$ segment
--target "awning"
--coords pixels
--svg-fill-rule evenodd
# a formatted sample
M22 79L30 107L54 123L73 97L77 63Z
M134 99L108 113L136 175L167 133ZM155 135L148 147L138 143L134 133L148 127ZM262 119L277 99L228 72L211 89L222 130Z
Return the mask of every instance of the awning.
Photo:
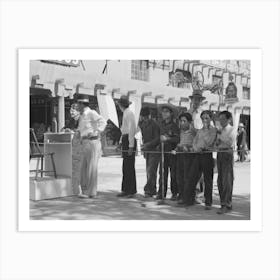
M57 95L69 96L72 97L74 93L78 92L85 93L90 95L94 95L94 86L98 77L94 73L90 73L86 71L80 66L74 67L59 65L51 63L43 62L39 60L31 60L30 63L30 83L34 85L34 81L42 86L51 90L54 96ZM60 87L56 87L59 83Z

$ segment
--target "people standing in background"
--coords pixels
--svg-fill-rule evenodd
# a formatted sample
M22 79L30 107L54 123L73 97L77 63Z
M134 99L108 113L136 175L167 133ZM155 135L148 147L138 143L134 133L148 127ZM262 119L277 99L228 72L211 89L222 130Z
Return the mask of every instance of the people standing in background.
M236 161L244 162L246 159L247 141L247 134L245 130L244 124L242 123L240 123L238 129L237 141L238 155L238 160Z
M137 130L136 122L134 113L130 110L129 106L131 103L126 95L124 95L119 98L118 105L123 114L121 130L122 135L120 140L122 152L123 161L122 170L123 174L122 181L121 193L116 196L120 197L124 197L131 198L137 193L136 181L135 162L136 141L135 137Z
M144 157L146 161L146 169L147 181L144 187L144 191L145 197L151 197L156 195L157 172L160 159L160 153L158 153L157 148L160 142L160 130L157 122L151 119L151 115L150 111L148 107L141 108L140 117L140 121L139 126L141 130L143 143L142 148L143 153L144 151Z
M66 132L73 131L78 132L77 128L78 128L79 121L80 115L80 107L78 103L73 103L70 108L70 119L66 121L65 125L61 130Z
M81 166L80 181L82 192L80 195L81 198L95 198L97 195L97 188L98 166L98 162L101 155L101 147L100 134L105 128L107 124L105 119L94 110L89 109L89 99L87 95L82 95L78 100L78 102L81 114L79 121L78 129L80 134L82 146L82 157Z
M174 111L173 107L169 104L165 104L161 106L162 121L159 123L160 131L160 140L164 145L164 152L170 152L175 149L180 139L179 137L180 133L179 128L173 119ZM159 191L158 189L157 199L163 199L162 194L162 180L164 180L164 197L166 197L168 181L168 174L170 170L171 185L171 189L172 195L171 200L177 200L178 191L176 179L176 155L169 153L164 153L164 174L162 174L162 164L160 161Z
M177 155L176 170L176 177L178 189L178 204L183 206L186 202L185 193L185 187L189 178L189 172L193 162L194 157L194 153L183 153L185 152L189 152L192 150L193 142L196 132L192 125L192 117L190 113L183 113L179 115L180 139L180 141L173 153Z
M235 138L234 128L229 123L232 116L230 112L226 111L222 111L219 115L219 119L221 127L221 130L218 131L216 143L216 147L218 150L217 156L218 178L218 187L220 198L221 207L217 213L222 214L226 213L232 210L232 196L234 176L233 171L233 167L234 159L233 154Z
M203 125L203 128L198 130L193 142L193 151L196 152L190 171L189 178L186 188L186 202L187 206L192 206L195 202L195 188L199 179L203 173L205 184L204 194L205 200L205 210L210 210L212 205L213 178L213 174L214 164L213 156L211 151L214 149L214 144L216 139L217 133L217 129L211 125L212 117L212 112L207 110L201 113L201 117Z

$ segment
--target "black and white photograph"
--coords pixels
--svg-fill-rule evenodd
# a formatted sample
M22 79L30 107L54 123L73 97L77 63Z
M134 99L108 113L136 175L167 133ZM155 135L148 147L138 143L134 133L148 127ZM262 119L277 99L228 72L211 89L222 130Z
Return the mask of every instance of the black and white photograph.
M0 280L192 280L279 280L280 274L280 202L279 174L280 152L280 89L280 0L274 0L48 0L0 0Z
M29 178L30 220L219 220L250 220L250 181L251 173L250 142L251 104L250 100L251 88L251 61L243 59L215 60L192 59L176 60L111 60L42 60L30 60L29 77L29 107L30 152L29 161Z

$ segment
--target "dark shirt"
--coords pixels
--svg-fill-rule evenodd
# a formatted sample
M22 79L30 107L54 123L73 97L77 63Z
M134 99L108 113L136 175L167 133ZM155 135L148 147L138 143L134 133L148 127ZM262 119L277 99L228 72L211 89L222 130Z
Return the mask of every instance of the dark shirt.
M159 145L160 141L160 130L158 125L155 120L150 119L146 122L143 122L139 124L140 128L142 133L143 143L145 146L145 150L155 150L158 145Z
M238 147L242 146L243 148L246 144L246 139L247 137L245 129L244 131L242 131L238 134L237 139L237 143Z
M160 130L160 135L163 135L168 137L169 139L165 142L164 143L164 150L166 151L170 151L176 148L177 145L180 141L180 132L179 128L176 123L171 120L170 122L166 123L165 121L161 121L159 124Z

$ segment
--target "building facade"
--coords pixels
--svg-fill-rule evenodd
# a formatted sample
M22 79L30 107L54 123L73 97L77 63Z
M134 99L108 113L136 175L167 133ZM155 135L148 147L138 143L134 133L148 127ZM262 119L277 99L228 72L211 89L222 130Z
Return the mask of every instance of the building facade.
M41 131L52 130L52 124L56 120L58 132L62 129L69 118L69 109L78 94L89 94L91 107L100 110L98 103L98 95L109 95L116 101L122 94L127 94L132 101L138 119L140 108L144 105L150 107L155 118L157 117L157 105L166 102L171 103L181 109L187 109L191 106L189 97L195 88L203 89L203 94L206 98L203 104L203 109L209 109L216 112L227 109L240 118L249 129L250 125L250 61L226 60L82 60L38 60L30 62L30 126L41 127ZM118 135L118 124L108 121L107 136L104 142L105 146L116 145ZM121 113L118 109L118 117L121 122Z

